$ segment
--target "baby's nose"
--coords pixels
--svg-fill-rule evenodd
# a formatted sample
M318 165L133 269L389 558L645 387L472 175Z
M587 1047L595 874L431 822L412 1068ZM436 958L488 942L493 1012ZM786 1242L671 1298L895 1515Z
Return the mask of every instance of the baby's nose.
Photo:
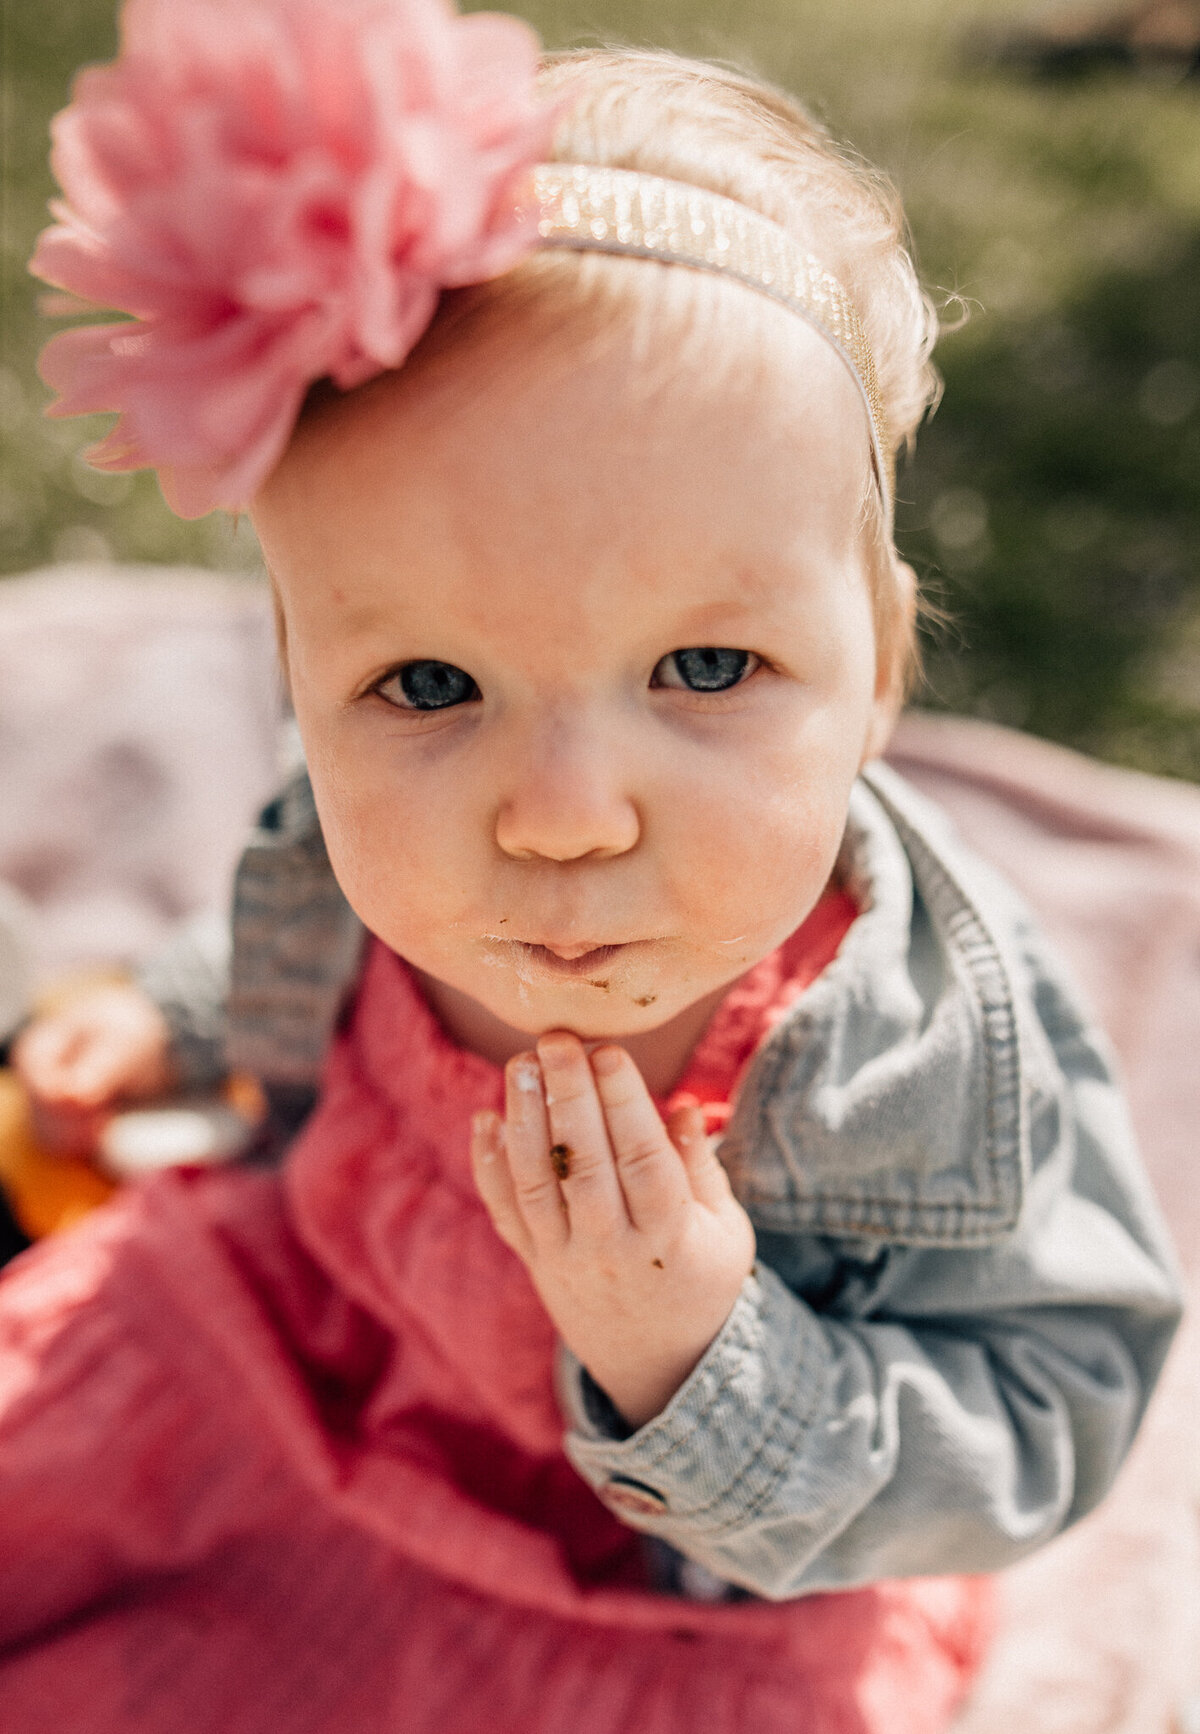
M623 768L622 756L608 743L584 731L560 725L542 732L540 740L529 742L515 764L496 814L496 840L502 852L516 859L546 859L560 861L618 856L634 849L641 833L641 816Z

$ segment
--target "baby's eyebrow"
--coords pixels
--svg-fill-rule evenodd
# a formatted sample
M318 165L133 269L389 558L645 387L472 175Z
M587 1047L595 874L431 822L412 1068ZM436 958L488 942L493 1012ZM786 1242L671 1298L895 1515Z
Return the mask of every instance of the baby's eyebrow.
M356 639L369 638L381 633L393 638L399 633L406 634L423 631L429 624L412 605L406 605L402 597L394 594L383 597L361 595L351 583L348 595L339 586L330 585L327 601L336 612L336 627L339 632Z
M736 633L748 625L762 623L764 619L777 612L785 597L776 585L765 586L760 576L749 584L740 576L731 581L740 586L739 590L681 611L672 621L673 629L690 634L689 642L697 644L718 642L721 634Z

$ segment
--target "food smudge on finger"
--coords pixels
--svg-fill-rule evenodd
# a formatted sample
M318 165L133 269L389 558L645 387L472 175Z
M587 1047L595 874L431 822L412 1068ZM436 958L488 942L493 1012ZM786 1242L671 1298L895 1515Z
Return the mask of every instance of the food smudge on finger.
M541 1090L541 1076L540 1067L534 1061L526 1061L513 1066L511 1075L516 1089L523 1093L539 1094Z
M551 1146L549 1153L552 1166L556 1176L560 1181L565 1179L569 1176L571 1158L573 1153L570 1146L562 1143L558 1143Z

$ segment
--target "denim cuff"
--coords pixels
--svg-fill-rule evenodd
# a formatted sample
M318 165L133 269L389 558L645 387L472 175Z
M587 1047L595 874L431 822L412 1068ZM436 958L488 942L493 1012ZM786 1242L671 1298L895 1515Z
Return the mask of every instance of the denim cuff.
M824 1405L832 1356L817 1316L768 1267L758 1264L747 1278L723 1328L697 1366L660 1414L627 1435L620 1417L574 1356L564 1350L560 1368L560 1392L569 1426L564 1449L579 1473L621 1519L684 1547L690 1537L713 1536L744 1526L795 1466L806 1430Z

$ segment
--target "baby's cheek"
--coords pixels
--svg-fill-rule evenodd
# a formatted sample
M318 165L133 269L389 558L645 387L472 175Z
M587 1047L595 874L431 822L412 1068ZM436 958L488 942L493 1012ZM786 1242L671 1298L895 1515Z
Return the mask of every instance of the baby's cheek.
M697 853L712 896L727 909L742 908L746 919L773 925L794 915L796 924L805 917L830 874L844 830L848 790L840 786L843 779L831 778L828 784L803 777L791 763L786 773L776 778L747 778L729 789L724 803L708 807L707 822L697 828Z
M416 827L405 824L402 805L357 786L353 777L310 764L322 831L335 877L352 908L364 923L389 944L395 946L399 930L409 922L413 897L426 877L417 858Z

